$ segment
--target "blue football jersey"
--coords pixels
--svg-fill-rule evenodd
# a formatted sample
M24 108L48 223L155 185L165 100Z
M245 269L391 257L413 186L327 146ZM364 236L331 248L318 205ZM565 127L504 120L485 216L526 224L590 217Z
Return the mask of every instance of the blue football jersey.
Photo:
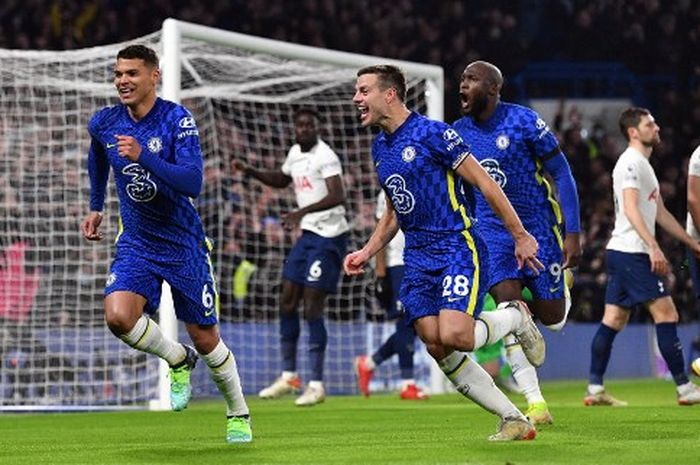
M411 113L405 122L392 134L381 132L373 142L372 155L380 183L390 199L396 211L399 224L406 237L406 248L423 247L442 237L467 230L471 224L469 209L462 204L467 197L458 195L463 188L453 170L471 153L455 129L447 124L429 119L416 113Z
M526 107L515 104L500 102L489 120L483 123L476 123L471 117L464 117L456 121L453 126L470 146L472 153L500 186L514 207L525 227L533 234L551 230L562 223L561 210L553 195L551 188L543 175L543 159L559 151L557 139L537 113ZM499 232L509 234L482 194L475 189L476 209L480 232L483 225L490 232Z
M202 223L191 198L168 185L156 172L151 172L140 164L118 154L115 135L132 136L138 140L143 152L147 151L168 163L180 166L189 166L201 175L203 162L199 141L199 134L194 119L187 109L178 104L158 98L154 106L145 117L136 122L131 118L125 105L121 104L104 108L96 113L89 122L88 128L92 139L89 156L92 162L104 166L107 162L113 169L117 192L120 202L120 231L116 241L118 250L126 248L137 251L146 258L158 261L179 262L207 252L207 243ZM101 210L105 195L93 192L91 200L91 210Z

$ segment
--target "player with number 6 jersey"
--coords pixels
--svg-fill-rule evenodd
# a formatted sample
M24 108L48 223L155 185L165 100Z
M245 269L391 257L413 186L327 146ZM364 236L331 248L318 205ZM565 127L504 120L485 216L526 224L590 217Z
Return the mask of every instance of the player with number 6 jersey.
M282 166L276 170L263 170L250 166L242 160L235 160L232 167L246 176L251 176L269 186L283 188L293 183L298 209L282 215L282 225L290 230L298 225L303 232L286 258L283 270L280 303L280 339L282 366L281 376L259 392L261 398L275 398L299 390L301 382L297 369L297 348L300 331L298 307L303 299L303 312L309 332L309 364L311 368L310 380L304 392L295 401L296 406L312 406L324 401L323 369L327 340L323 311L327 294L335 292L340 274L342 258L345 253L349 227L345 215L345 195L342 180L342 167L339 157L319 136L320 115L312 108L300 108L293 114L296 143L292 145Z
M213 296L216 290L208 255L209 247L200 217L191 200L198 196L202 184L202 157L196 123L187 109L175 103L157 97L152 108L141 118L135 121L126 105L114 105L98 111L90 120L88 128L92 140L88 159L91 182L90 211L101 211L104 203L107 178L112 167L120 206L119 231L116 240L117 254L107 282L106 295L119 291L134 291L146 297L146 312L153 313L158 309L160 301L160 280L151 280L146 276L153 274L163 276L174 288L178 317L186 322L209 325L217 323ZM120 143L127 134L141 149L137 161L124 155Z
M88 169L91 185L90 212L81 225L84 238L98 241L103 237L99 231L110 168L113 172L120 203L120 217L115 256L105 288L105 319L110 330L131 347L160 357L170 365L171 407L175 411L186 409L192 393L190 377L199 355L209 367L211 377L226 400L227 410L226 441L230 443L250 442L252 438L248 408L243 396L235 358L220 337L218 327L218 296L206 238L201 220L193 204L202 187L202 158L197 127L191 114L181 105L157 98L156 89L160 76L156 52L144 45L131 45L119 51L114 70L114 81L121 103L98 111L88 123L91 142L88 158ZM147 314L153 315L159 308L163 280L170 285L177 318L183 321L195 348L170 340Z

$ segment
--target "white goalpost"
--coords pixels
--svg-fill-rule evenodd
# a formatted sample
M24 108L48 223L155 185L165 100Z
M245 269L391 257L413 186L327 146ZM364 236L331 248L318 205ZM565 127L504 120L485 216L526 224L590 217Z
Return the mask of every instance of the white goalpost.
M279 216L295 207L292 189L273 190L231 173L231 161L238 158L265 169L279 168L293 139L292 113L299 106L314 107L322 117L322 137L337 151L343 163L348 216L352 226L349 248L363 244L374 226L374 210L378 188L370 158L371 132L360 128L352 101L356 69L369 64L390 63L399 65L409 77L409 107L439 120L443 117L443 69L436 66L385 59L280 42L168 19L160 32L125 43L66 52L0 50L4 70L0 78L0 260L0 357L0 410L79 410L101 408L169 408L167 366L122 344L105 327L102 314L102 292L112 256L117 220L117 197L111 189L105 206L104 241L94 245L82 240L78 227L88 205L89 184L85 163L89 140L85 127L94 110L118 102L111 80L115 53L129 43L145 43L160 51L163 81L160 95L188 106L197 120L205 162L204 189L196 203L215 248L212 256L220 290L222 337L236 354L245 393L253 394L279 374L278 299L282 262L295 238L280 227ZM325 365L326 388L331 394L356 393L351 361L356 355L372 352L391 328L373 298L373 279L370 272L361 279L342 278L338 292L327 300L328 347ZM442 376L422 350L416 358L416 376L434 392L443 390ZM165 299L159 313L160 326L173 337L188 340L174 318L171 300ZM217 393L201 365L192 375L195 397ZM375 388L392 387L399 374L394 361L377 370ZM305 329L303 324L297 363L303 380L307 374Z

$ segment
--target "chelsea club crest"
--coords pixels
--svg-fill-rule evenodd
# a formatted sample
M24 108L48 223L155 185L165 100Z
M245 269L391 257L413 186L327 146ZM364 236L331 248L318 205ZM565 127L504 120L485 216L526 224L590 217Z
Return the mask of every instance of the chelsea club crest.
M158 137L153 137L148 140L147 146L150 152L155 153L159 153L162 149L162 142L160 138Z
M510 140L506 134L502 134L497 137L496 141L496 145L500 150L504 150L508 148L510 144Z
M415 148L411 146L408 146L403 149L402 153L402 157L403 161L408 162L410 162L414 160L416 156L416 152Z

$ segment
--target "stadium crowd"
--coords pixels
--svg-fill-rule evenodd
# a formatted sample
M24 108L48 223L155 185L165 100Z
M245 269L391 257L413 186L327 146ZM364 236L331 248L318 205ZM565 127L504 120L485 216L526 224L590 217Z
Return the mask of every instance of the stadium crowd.
M199 2L192 0L155 0L149 3L124 0L7 0L0 5L0 47L24 49L72 49L125 41L160 29L164 18L171 17L239 32L315 46L441 65L445 70L445 120L452 121L458 117L457 87L464 64L482 58L498 64L508 78L519 75L531 62L619 62L636 75L661 77L666 84L645 101L661 126L663 143L652 158L667 206L677 219L684 221L686 209L685 192L688 158L700 138L700 0L685 0L662 4L659 0L593 0L447 1L437 4L407 0L376 4L368 0L340 1L265 2L261 1ZM580 303L573 319L596 321L601 316L605 283L604 250L612 225L611 169L621 150L621 137L599 125L587 126L579 112L562 109L549 124L555 130L573 168L581 200L585 252L574 289ZM234 209L227 218L211 221L210 228L224 227L232 239L223 246L225 259L240 260L249 255L264 255L268 270L277 269L291 241L275 216L269 215L265 207L272 195L267 189L229 180L228 168L207 167L204 189L224 189L224 194L204 190L200 205L206 210L208 201L225 194L233 203L255 198L258 241L235 240L245 219ZM662 245L674 267L674 296L684 321L698 319L681 245L661 235ZM24 190L9 179L10 164L0 176L0 207L7 222L0 229L10 231L19 193L30 192L50 196L33 185ZM372 209L365 203L349 198L354 211L366 209L355 226L361 237L372 229ZM359 162L350 166L344 180L350 185L375 186L374 181L366 182L367 172ZM53 172L63 183L74 184L70 162L63 173ZM531 89L531 95L548 95L545 81ZM48 203L37 198L35 215L38 219L48 216L40 209ZM506 82L503 99L513 101L515 89ZM274 164L280 154L259 155L262 163ZM276 278L272 276L257 276L256 282L263 287ZM258 244L255 251L240 250L242 242ZM372 199L375 193L356 190L354 195ZM38 180L49 175L39 173L24 178ZM68 240L69 235L54 234L52 240ZM99 287L87 285L89 292L100 292ZM61 224L59 230L74 228L73 224ZM49 227L37 219L36 228ZM76 203L68 201L69 208L79 208ZM80 292L63 294L79 298ZM79 216L76 210L65 217ZM101 257L90 262L105 263ZM594 88L587 96L596 96Z

